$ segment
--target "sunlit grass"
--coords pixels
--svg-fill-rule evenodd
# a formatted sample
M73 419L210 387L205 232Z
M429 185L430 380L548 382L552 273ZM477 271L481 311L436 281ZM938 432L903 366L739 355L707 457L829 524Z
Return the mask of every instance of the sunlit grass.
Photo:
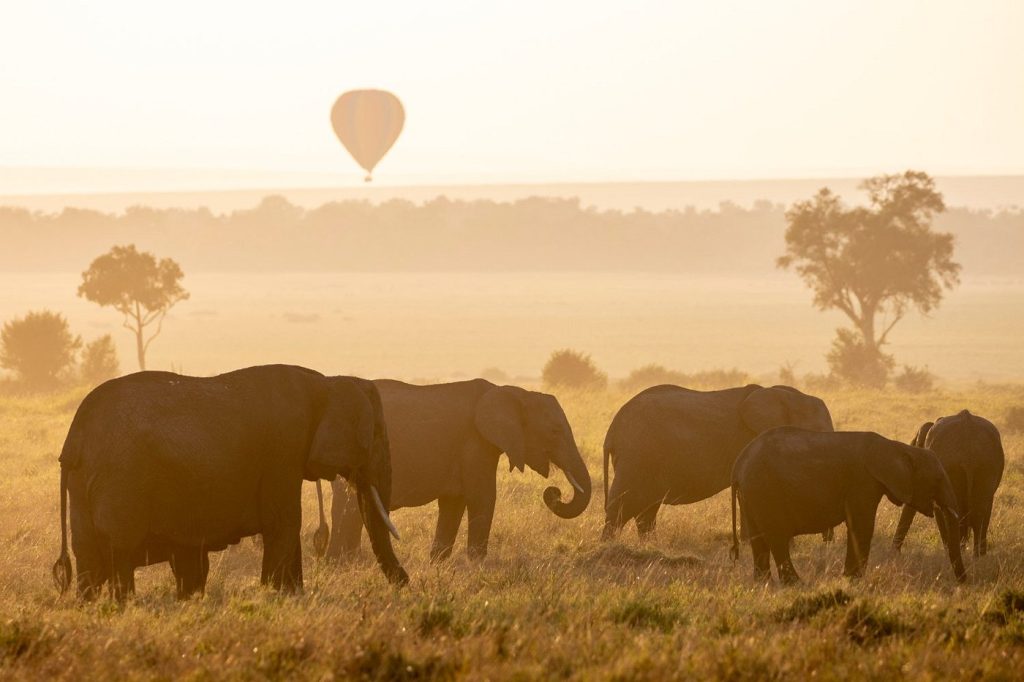
M395 512L404 539L396 548L413 580L405 590L387 585L364 542L363 556L342 567L318 563L308 551L315 522L315 496L310 485L305 492L306 593L287 598L259 587L259 547L249 541L212 556L208 595L185 604L176 603L169 569L162 565L138 570L138 595L122 609L105 599L86 605L58 596L48 573L59 547L58 454L81 390L51 396L0 398L0 670L3 678L115 678L134 677L378 679L586 678L653 679L808 677L1017 677L1024 659L1024 519L1019 503L1024 495L1024 433L1003 433L1009 463L995 505L988 558L968 559L969 583L956 585L930 520L918 518L899 556L888 547L899 511L883 500L867 577L853 582L841 578L845 533L827 545L816 536L797 539L794 560L805 582L797 587L761 586L753 581L749 549L735 565L728 557L730 530L727 494L690 506L663 508L654 541L641 546L631 526L616 543L601 544L601 444L609 421L629 395L613 392L560 395L595 482L595 501L579 520L562 521L546 510L540 497L548 481L499 467L499 498L488 558L478 565L465 558L465 523L452 561L434 566L426 560L436 514L434 506ZM947 387L927 394L843 391L825 395L840 429L872 429L908 441L922 420L968 408L1000 424L1011 407L1024 405L1024 385Z

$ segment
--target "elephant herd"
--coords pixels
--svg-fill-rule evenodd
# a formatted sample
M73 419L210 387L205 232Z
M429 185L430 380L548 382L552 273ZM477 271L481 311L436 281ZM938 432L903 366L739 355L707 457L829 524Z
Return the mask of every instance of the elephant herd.
M450 557L464 515L468 526L467 553L476 560L485 556L495 510L497 466L504 452L512 469L528 467L544 477L559 469L572 492L566 501L558 487L546 487L542 499L555 516L577 518L591 502L592 482L565 414L554 396L513 386L498 386L482 379L426 386L323 374L301 367L271 364L204 378L149 371L111 380L91 391L77 410L60 455L61 551L52 573L60 591L67 591L76 576L79 596L93 599L106 584L113 598L122 602L134 589L134 568L168 562L181 599L205 591L210 553L257 534L263 538L262 583L287 591L302 591L301 488L303 480L316 481L321 523L313 539L317 552L339 560L357 551L364 526L383 574L395 584L409 581L390 543L398 534L388 512L438 502L438 520L429 556L436 561ZM772 557L782 583L799 580L788 553L794 535L818 533L831 540L834 526L847 524L846 576L860 576L866 564L878 505L883 496L904 507L893 543L899 549L916 513L934 516L957 579L966 577L959 549L973 531L975 556L985 554L993 499L1005 463L999 433L991 423L966 411L924 424L909 446L869 432L836 432L826 403L787 386L749 386L709 392L664 385L645 390L628 401L614 417L604 443L605 520L602 537L609 540L632 519L642 537L653 531L660 505L698 502L732 486L733 557L738 558L740 537L751 544L756 577L769 580ZM320 480L332 481L332 533L326 525ZM67 538L69 517L76 572L72 570Z

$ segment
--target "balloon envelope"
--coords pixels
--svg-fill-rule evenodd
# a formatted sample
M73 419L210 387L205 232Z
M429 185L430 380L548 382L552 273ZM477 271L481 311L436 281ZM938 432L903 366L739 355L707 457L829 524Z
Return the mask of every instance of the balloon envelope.
M335 103L331 112L331 123L338 138L361 167L367 171L366 181L370 181L372 171L397 139L404 125L404 109L399 99L389 92L381 90L354 90L343 93Z

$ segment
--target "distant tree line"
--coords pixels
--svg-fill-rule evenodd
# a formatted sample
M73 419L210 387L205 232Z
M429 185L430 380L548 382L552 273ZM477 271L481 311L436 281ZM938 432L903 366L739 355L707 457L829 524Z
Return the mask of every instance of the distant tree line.
M633 271L764 276L774 271L771 256L783 250L787 207L762 201L745 208L725 201L717 210L618 211L587 208L574 198L530 198L512 202L434 200L420 204L397 199L378 204L361 201L333 202L308 211L278 196L269 196L254 208L217 215L206 209L155 209L137 205L117 214L70 208L55 214L0 206L0 269L7 271L78 271L82 253L102 253L113 243L133 243L158 253L171 253L188 271L284 271L329 272L403 271ZM951 207L934 219L934 230L954 234L958 261L965 276L1024 274L1024 209L993 212Z

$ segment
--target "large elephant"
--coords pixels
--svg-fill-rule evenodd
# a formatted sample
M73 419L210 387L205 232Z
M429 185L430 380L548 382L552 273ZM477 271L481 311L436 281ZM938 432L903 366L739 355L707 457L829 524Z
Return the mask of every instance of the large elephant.
M844 432L826 433L782 426L756 437L737 458L732 474L733 558L739 558L739 542L736 531L736 505L739 501L745 537L751 542L756 578L770 579L769 555L774 558L779 578L785 584L800 580L790 560L790 541L797 535L822 532L844 522L847 527L847 547L844 574L852 578L863 575L871 545L877 509L883 495L896 505L905 504L930 517L933 513L954 539L957 532L956 499L948 477L934 453L868 432ZM965 574L957 539L948 545L948 555L957 579L963 582Z
M788 425L823 431L833 431L831 414L823 401L787 386L763 387L756 385L705 392L672 385L661 385L647 389L630 399L616 414L608 430L604 445L604 476L606 519L602 538L611 539L630 519L635 519L639 534L643 537L653 531L660 506L692 503L711 497L729 486L733 463L740 452L757 434L774 427ZM614 466L615 478L609 491L609 457Z
M468 556L479 559L485 556L496 502L496 472L500 455L506 452L510 467L523 471L526 465L546 478L552 464L561 470L575 490L571 499L564 503L557 487L548 487L542 496L547 506L560 518L576 518L587 508L591 495L591 478L579 452L566 417L555 396L512 386L498 386L482 379L423 386L391 380L375 380L382 399L391 442L393 481L390 509L420 506L438 500L439 515L430 558L440 560L450 556L464 513L468 512ZM332 533L327 555L332 558L346 557L358 549L362 524L342 481L333 482Z
M134 590L134 568L169 560L181 599L204 590L209 566L207 552L221 550L247 536L263 534L262 582L279 589L301 591L303 582L300 543L302 481L344 476L355 485L380 567L393 583L409 580L394 553L388 535L393 528L387 513L391 477L387 432L377 391L371 382L348 377L328 377L301 367L276 365L247 368L205 379L164 372L142 372L106 382L87 395L74 417L61 454L61 555L54 567L54 577L63 593L73 578L67 547L67 505L69 496L71 529L79 594L90 599L109 581L111 596L120 601Z
M935 453L950 479L958 504L960 541L964 544L973 530L974 538L974 556L981 556L987 553L987 535L995 492L1000 484L1005 464L1005 458L999 431L990 421L964 410L954 416L940 417L937 421L923 424L912 442L914 446L926 448ZM904 506L893 540L894 548L901 549L916 512L912 506ZM943 533L943 542L948 543L949 538ZM940 523L940 532L944 530Z

